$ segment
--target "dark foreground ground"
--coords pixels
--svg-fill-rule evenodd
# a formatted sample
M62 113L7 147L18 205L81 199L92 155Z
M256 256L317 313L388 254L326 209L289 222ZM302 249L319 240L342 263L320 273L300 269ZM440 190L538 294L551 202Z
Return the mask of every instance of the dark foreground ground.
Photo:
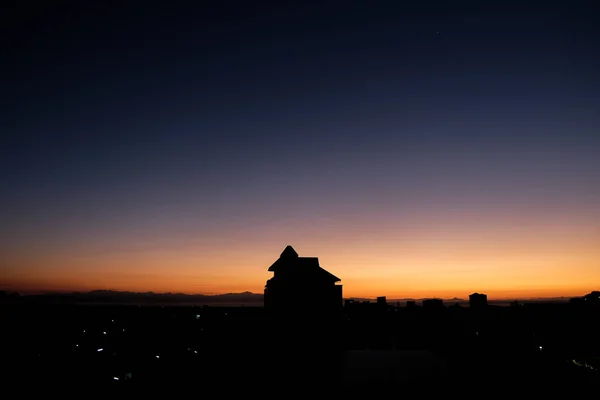
M2 307L3 386L16 387L20 395L98 395L102 393L119 396L182 392L198 395L281 397L294 397L301 394L314 396L327 394L360 397L368 395L470 395L495 397L501 395L590 395L600 390L597 338L592 330L598 321L593 314L540 310L519 316L503 311L499 314L475 317L466 311L446 310L428 314L423 311L389 310L382 314L348 314L342 324L327 329L323 326L307 326L291 320L283 327L268 319L260 308L37 306L17 307ZM558 321L560 326L576 315L581 320L569 329L580 333L570 334L543 321Z

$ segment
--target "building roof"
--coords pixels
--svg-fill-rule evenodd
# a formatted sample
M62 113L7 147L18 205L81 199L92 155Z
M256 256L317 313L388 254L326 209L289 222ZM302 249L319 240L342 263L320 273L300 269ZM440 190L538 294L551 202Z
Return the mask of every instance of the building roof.
M297 252L292 248L294 247L288 245L281 254L280 258L273 263L269 268L268 271L273 272L280 268L297 268L307 272L318 276L323 279L327 279L336 282L342 281L341 279L332 274L321 267L320 268L319 262L317 257L299 257Z
M294 250L292 246L288 245L281 254L280 257L281 258L288 258L295 257L297 258L299 256L297 252Z

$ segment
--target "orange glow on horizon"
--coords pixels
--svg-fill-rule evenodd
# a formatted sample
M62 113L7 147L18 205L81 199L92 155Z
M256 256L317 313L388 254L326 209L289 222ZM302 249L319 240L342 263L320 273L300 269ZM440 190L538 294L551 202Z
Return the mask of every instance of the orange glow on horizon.
M371 216L360 223L351 219L298 223L282 220L267 224L253 231L249 228L226 232L215 232L213 236L189 234L185 239L162 241L163 233L154 237L135 233L136 240L128 243L118 239L64 244L30 246L25 249L14 248L2 258L0 288L22 292L43 291L83 291L100 289L213 294L249 291L262 294L265 282L271 275L267 269L288 243L302 256L319 257L321 266L342 279L344 297L426 298L431 297L466 299L473 292L487 293L490 299L580 296L597 289L600 278L599 232L586 216L561 220L560 215L553 219L531 214L504 216L493 218L464 212L460 215L444 218L434 215L399 221L383 216Z

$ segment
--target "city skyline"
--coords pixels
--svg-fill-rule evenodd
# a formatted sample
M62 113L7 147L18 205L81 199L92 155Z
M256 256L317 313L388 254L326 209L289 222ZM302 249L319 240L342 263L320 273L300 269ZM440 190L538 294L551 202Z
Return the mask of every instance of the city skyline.
M481 291L492 299L574 297L597 290L600 272L600 59L595 56L600 35L596 9L587 2L546 2L539 7L514 1L411 4L324 1L295 4L233 2L189 5L175 1L163 4L105 6L64 4L14 5L7 23L7 55L14 67L5 66L0 151L0 289L20 292L114 290L197 293L263 292L268 267L288 243L304 255L318 257L322 266L343 279L344 297L462 297Z
M374 299L379 296L386 296L391 299L410 299L435 298L454 299L458 298L466 301L469 294L479 292L488 294L490 300L501 300L559 298L579 297L583 294L596 290L597 286L592 283L573 289L558 289L545 286L540 289L532 288L519 289L517 284L508 290L487 290L474 288L470 289L467 285L464 290L440 290L426 284L420 288L410 288L402 290L395 289L392 282L388 290L375 293L376 289L369 291L357 291L354 287L347 288L347 279L341 278L344 285L344 298L369 298ZM259 282L254 284L245 289L241 286L229 286L232 290L185 290L185 285L181 283L170 284L171 279L165 279L166 283L154 287L145 285L118 286L110 283L103 285L97 279L88 285L77 286L67 283L61 286L54 284L29 287L25 284L5 284L1 289L14 291L25 294L36 294L57 292L61 293L74 292L83 292L99 290L128 291L132 292L174 293L212 295L249 292L255 294L260 294L265 286ZM375 283L375 287L379 288L386 287L385 285ZM200 282L197 287L211 287ZM224 280L229 279L230 275L224 275ZM178 290L169 290L170 285ZM350 285L357 281L350 279ZM436 279L427 279L428 283ZM35 281L29 277L28 282Z

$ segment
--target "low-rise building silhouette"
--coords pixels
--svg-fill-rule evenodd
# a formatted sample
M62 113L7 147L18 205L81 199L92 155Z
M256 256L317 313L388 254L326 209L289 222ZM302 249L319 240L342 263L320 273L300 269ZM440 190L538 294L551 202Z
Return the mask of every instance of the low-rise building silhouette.
M593 291L581 297L576 297L569 300L572 304L584 305L589 306L599 306L600 304L600 291Z
M423 307L429 310L436 309L444 309L443 299L431 298L433 299L424 299L423 302Z

